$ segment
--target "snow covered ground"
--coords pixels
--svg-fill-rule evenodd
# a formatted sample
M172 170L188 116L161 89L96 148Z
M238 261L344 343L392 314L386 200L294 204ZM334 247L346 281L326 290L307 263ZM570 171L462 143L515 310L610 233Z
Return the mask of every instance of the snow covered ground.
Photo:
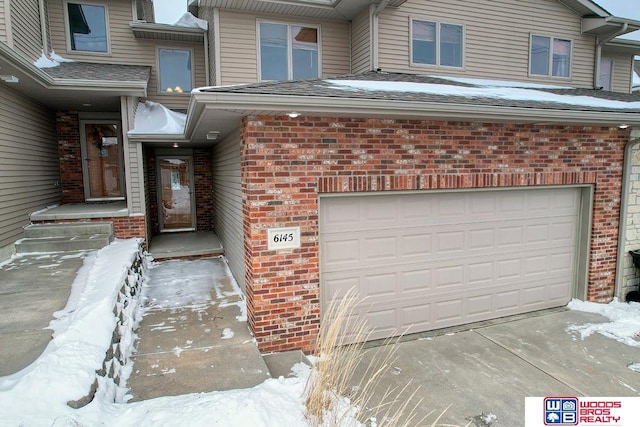
M95 378L95 370L100 367L116 321L112 304L127 271L138 250L138 243L133 240L119 240L87 257L73 285L72 293L66 308L56 314L50 326L54 331L54 338L40 358L30 366L15 374L0 378L0 426L44 426L48 427L97 426L211 426L294 427L307 425L304 415L304 389L311 370L304 364L294 366L294 377L270 379L253 388L158 398L134 403L125 403L124 390L114 390L113 382L101 381L93 403L74 411L66 402L81 397ZM633 346L640 346L640 304L614 302L604 305L572 301L569 305L570 309L600 313L609 318L611 322L574 326L568 332L579 331L583 337L596 332ZM344 425L359 425L351 418Z

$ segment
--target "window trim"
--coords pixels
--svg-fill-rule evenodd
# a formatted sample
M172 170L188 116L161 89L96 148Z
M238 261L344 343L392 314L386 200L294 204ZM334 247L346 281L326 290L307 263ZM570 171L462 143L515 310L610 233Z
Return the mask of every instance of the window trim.
M293 67L292 54L293 50L290 42L291 34L290 30L292 26L298 26L316 29L317 33L318 57L318 78L321 78L323 74L322 67L322 49L321 24L312 24L295 21L275 21L263 19L256 19L256 44L257 66L257 77L258 81L272 81L270 80L262 80L262 70L260 40L260 24L264 23L280 25L287 25L287 80L293 80Z
M409 16L409 65L412 67L435 67L453 70L465 70L466 38L466 25L464 24L445 21L431 20L421 17ZM414 62L413 53L413 21L418 21L428 23L432 23L436 24L436 53L435 51L436 60L436 64L426 64ZM451 25L461 27L462 31L461 52L461 66L441 65L441 56L440 37L441 25Z
M193 47L188 47L165 45L157 45L156 48L156 87L158 95L169 96L190 96L191 90L196 87L195 80L195 53ZM169 92L164 91L161 85L160 55L160 49L181 50L186 51L190 51L191 71L191 83L192 89L187 91L183 91L183 93Z
M63 0L63 13L65 32L67 53L76 54L88 55L111 56L111 42L110 38L111 30L110 26L108 2L100 2L89 0ZM101 52L72 49L71 44L71 38L70 25L68 13L68 3L75 4L97 6L103 7L105 11L105 25L107 48L107 52Z
M528 76L532 78L548 78L566 80L571 80L573 71L573 57L574 41L571 37L552 36L544 34L540 34L530 33L529 38L529 51L528 72ZM550 47L548 61L548 67L547 74L536 74L531 72L532 60L532 55L533 37L545 37L549 39L550 43ZM568 76L553 76L553 44L554 40L570 41L569 58L569 71Z

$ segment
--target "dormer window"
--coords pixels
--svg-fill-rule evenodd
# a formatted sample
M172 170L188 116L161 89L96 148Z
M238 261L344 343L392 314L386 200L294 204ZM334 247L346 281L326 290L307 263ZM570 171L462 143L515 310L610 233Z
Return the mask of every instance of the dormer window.
M70 51L80 51L89 52L108 53L109 49L108 44L108 33L107 10L105 5L94 4L90 3L77 3L67 2L65 10L66 12L65 16L67 25L69 45Z
M570 76L572 41L570 40L546 36L532 35L530 43L530 75L558 77L569 78Z
M259 80L284 80L314 78L318 78L321 72L319 61L319 28L302 25L286 24L282 23L258 22Z
M192 89L192 51L188 49L158 48L158 69L159 91L168 94L189 94Z

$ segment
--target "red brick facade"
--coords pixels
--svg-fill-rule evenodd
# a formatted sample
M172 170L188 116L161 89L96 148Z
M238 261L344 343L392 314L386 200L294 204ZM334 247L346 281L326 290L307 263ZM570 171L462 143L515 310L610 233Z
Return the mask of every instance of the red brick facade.
M248 320L262 351L312 350L320 322L319 297L319 250L318 215L319 193L328 193L587 184L593 185L595 190L589 271L588 300L607 303L613 296L614 289L624 146L629 132L613 128L570 126L553 126L351 118L258 116L245 118L242 127L242 178ZM267 251L266 228L301 226L303 248L289 251Z
M81 148L80 134L78 112L57 112L56 118L59 160L60 158L60 177L62 193L62 203L83 203L85 200L84 191Z

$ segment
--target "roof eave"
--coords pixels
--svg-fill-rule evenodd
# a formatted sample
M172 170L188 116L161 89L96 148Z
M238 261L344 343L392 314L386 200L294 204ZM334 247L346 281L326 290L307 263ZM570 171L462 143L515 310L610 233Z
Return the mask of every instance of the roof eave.
M301 114L382 117L439 120L559 124L582 124L612 126L623 124L640 126L640 112L610 111L572 110L554 108L550 109L451 103L344 98L297 96L283 95L223 93L213 93L193 92L191 100L184 135L191 140L201 124L211 127L210 121L203 118L203 113L208 110L221 111L232 111L241 116L253 111L285 113L295 111Z
M147 97L147 82L141 81L123 81L101 80L73 79L59 79L55 78L46 87L49 89L61 89L77 91L91 91L116 93L124 96Z

